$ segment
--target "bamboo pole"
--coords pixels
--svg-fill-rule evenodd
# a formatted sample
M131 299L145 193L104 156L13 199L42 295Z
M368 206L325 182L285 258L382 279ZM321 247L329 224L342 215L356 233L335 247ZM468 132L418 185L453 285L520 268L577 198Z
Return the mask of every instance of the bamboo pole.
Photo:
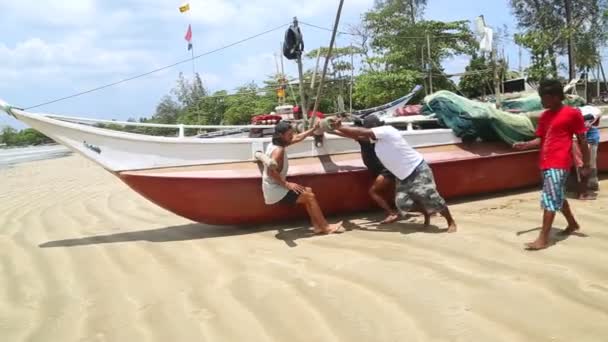
M336 16L333 29L328 51L324 64L323 72L322 73L317 92L315 102L313 109L313 114L310 119L311 126L316 116L314 114L318 109L319 102L321 97L323 85L327 71L329 62L330 61L337 32L344 0L340 0L340 1Z
M302 51L298 55L297 61L299 78L299 82L300 100L301 107L300 114L296 115L296 119L304 119L306 118L305 114L307 110L307 104L305 91L304 80L302 60ZM298 21L297 17L294 17L293 24L296 29L298 28Z
M427 38L427 53L429 61L428 65L429 71L428 69L429 87L429 91L431 95L433 92L432 70L431 57L431 49L430 36L427 32L426 38Z

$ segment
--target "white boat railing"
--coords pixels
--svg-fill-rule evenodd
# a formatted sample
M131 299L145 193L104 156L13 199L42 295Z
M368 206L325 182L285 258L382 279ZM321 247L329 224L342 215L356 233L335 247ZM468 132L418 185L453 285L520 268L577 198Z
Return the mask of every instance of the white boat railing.
M184 137L185 129L209 129L222 130L255 129L274 128L274 125L197 125L175 124L140 123L140 122L121 121L75 117L50 114L39 114L54 119L75 123L94 123L111 124L125 127L126 126L161 128L170 128L177 129L179 133L178 137Z
M274 125L196 125L174 124L141 123L139 122L122 121L66 116L52 114L39 114L54 119L75 123L94 123L111 124L125 127L126 126L162 128L170 128L177 129L179 133L178 136L181 138L185 136L185 129L210 129L227 131L231 131L235 133L250 129L267 129L274 128ZM430 122L436 121L436 119L427 117L420 115L406 116L386 118L385 123L392 125L406 122L408 131L414 130L413 123ZM350 122L346 122L345 125L353 125ZM218 136L226 134L227 132L221 134L218 132ZM215 134L208 134L209 138Z

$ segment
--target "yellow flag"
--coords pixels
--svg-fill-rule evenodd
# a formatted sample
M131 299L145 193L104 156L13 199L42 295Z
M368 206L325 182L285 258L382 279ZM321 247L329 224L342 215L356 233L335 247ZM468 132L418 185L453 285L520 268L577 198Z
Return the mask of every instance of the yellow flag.
M286 97L285 96L285 90L282 88L278 88L277 91L277 97L282 98Z
M182 13L187 12L190 8L189 3L187 3L179 7L180 12Z

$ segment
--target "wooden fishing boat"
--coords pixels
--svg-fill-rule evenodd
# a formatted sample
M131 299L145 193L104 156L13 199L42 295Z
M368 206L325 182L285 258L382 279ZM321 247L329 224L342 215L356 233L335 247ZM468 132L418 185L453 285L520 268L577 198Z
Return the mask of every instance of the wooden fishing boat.
M265 223L307 217L303 208L264 205L261 187L261 164L250 162L119 172L118 176L135 191L163 208L194 221L220 225L240 225ZM515 151L503 143L472 143L418 148L433 170L439 191L447 199L515 189L537 185L541 181L538 166L538 151ZM359 153L303 158L290 160L289 180L312 188L324 212L330 215L369 210L376 207L367 193L373 179L362 163ZM602 129L602 138L598 158L598 170L608 172L608 129Z
M76 122L103 122L97 120L30 113L10 106L0 101L0 108L74 151L90 159L116 175L134 190L149 200L178 215L203 223L222 225L256 224L305 217L305 212L299 208L264 205L261 186L261 165L254 160L255 152L265 150L270 138L220 138L205 139L186 137L181 134L177 137L157 137L99 128ZM514 189L539 184L540 174L537 167L538 151L517 152L502 143L481 143L463 144L450 129L412 129L415 123L425 123L429 119L406 117L385 119L388 123L406 128L401 133L409 143L420 150L434 171L439 190L447 199L458 197ZM289 148L290 162L290 180L312 188L325 212L330 215L373 209L374 205L368 194L372 178L361 162L358 144L346 138L329 136L321 148L316 147L312 138ZM600 171L608 171L608 129L602 129L602 140L598 158ZM139 124L154 127L166 127L171 125ZM187 126L176 125L178 129L182 132ZM225 126L199 126L229 129ZM136 125L128 121L125 125Z

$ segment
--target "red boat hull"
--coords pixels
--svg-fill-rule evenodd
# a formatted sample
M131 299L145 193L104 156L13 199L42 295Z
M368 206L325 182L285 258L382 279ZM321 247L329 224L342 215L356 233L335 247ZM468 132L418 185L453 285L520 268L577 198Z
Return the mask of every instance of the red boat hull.
M261 186L261 174L258 169L253 175L251 170L240 172L237 164L232 165L226 164L223 170L206 171L178 172L174 169L170 172L122 172L118 176L133 189L149 200L174 213L197 222L219 225L242 225L266 223L308 217L303 208L277 205L269 206L264 204ZM529 187L540 183L540 173L538 167L538 151L514 152L504 146L488 144L476 144L467 146L459 146L457 151L438 152L421 150L434 172L439 192L447 199ZM289 176L290 181L312 188L325 214L329 215L371 210L376 207L367 193L373 178L362 165L357 155L351 155L349 159L330 164L339 166L337 170L314 171L306 172L306 165L299 166L299 172ZM602 171L608 171L608 142L602 141L598 158L598 168Z

